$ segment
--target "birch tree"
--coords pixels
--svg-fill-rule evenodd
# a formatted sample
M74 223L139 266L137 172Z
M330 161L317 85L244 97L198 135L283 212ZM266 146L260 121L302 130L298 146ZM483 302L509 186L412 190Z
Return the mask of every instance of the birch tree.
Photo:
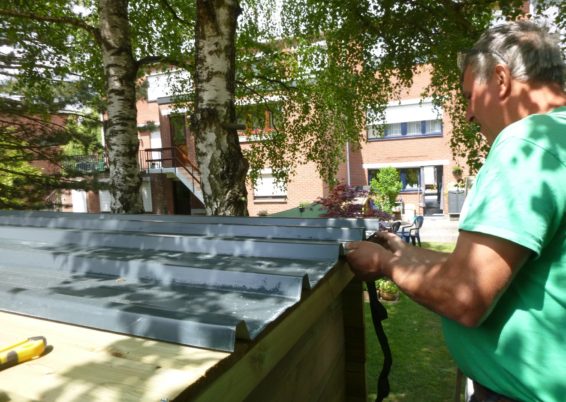
M247 215L247 193L245 185L248 166L239 146L235 112L235 77L236 29L238 16L241 10L237 0L197 0L196 42L195 101L194 125L198 163L201 173L201 181L207 214L218 215Z
M108 146L108 157L110 165L110 190L112 197L111 210L115 212L143 213L143 208L139 190L141 183L140 172L137 161L139 146L139 141L137 135L137 119L135 85L138 67L132 52L128 14L128 0L98 0L99 20L98 30L91 30L101 48L102 58L106 79L105 91L107 99L107 110L109 123L106 134L106 142Z
M29 82L36 92L46 91L40 83L36 60L45 58L61 75L73 71L101 94L107 108L114 212L138 212L142 208L138 196L139 179L137 175L134 90L136 80L148 71L145 67L182 69L189 72L193 86L178 89L177 98L188 106L196 140L206 205L208 214L245 214L245 177L257 178L262 167L270 167L275 177L284 182L290 178L297 163L313 161L322 177L329 183L333 183L347 143L354 146L364 141L367 109L383 110L388 101L395 98L403 86L409 85L416 70L425 64L433 69L432 81L425 95L433 96L438 104L449 106L457 128L453 143L454 153L466 153L472 165L480 160L483 147L476 130L462 121L462 99L458 96L459 73L456 67L456 53L470 46L492 21L496 8L511 19L520 12L521 0L482 1L378 0L202 0L191 2L184 0L84 0L80 3L88 13L78 13L75 1L53 0L30 2L11 0L0 9L7 38L19 45L25 55L25 73L19 79ZM246 99L259 110L269 108L277 117L269 130L255 130L257 140L245 154L240 151L236 132L235 99ZM536 2L541 10L553 3L558 9L559 24L564 27L564 3L547 0Z
M50 70L61 76L73 72L80 72L83 78L104 83L99 93L105 98L108 120L106 140L108 145L110 168L110 191L112 195L111 211L135 213L143 212L139 189L141 181L137 164L138 147L135 100L135 82L137 75L137 65L133 57L129 28L127 0L99 0L97 4L98 10L98 19L91 16L82 17L73 10L73 2L46 1L41 3L19 2L12 2L11 7L0 9L0 14L11 20L10 34L15 36L14 44L25 61L19 78L30 87L41 88L42 82L37 76L41 74L40 70ZM46 69L38 68L38 60L31 60L37 55L47 65ZM93 73L93 77L86 78L88 73ZM101 67L98 71L94 68L97 64Z

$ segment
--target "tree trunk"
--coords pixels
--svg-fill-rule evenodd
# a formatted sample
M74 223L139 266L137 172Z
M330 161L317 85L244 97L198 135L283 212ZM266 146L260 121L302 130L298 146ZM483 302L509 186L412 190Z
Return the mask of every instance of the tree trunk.
M201 176L202 187L207 215L247 215L247 193L245 183L248 165L242 154L238 139L234 104L235 92L235 36L238 16L240 12L238 0L197 0L196 49L196 70L195 79L196 101L193 123L195 132L197 155Z
M138 155L139 143L137 135L135 92L136 65L132 52L128 15L128 0L99 0L100 30L102 41L102 50L103 62L106 75L106 84L108 108L108 124L106 132L106 143L108 147L110 167L110 190L112 197L111 209L113 213L143 213L143 207L139 190L141 183L141 179L138 164Z

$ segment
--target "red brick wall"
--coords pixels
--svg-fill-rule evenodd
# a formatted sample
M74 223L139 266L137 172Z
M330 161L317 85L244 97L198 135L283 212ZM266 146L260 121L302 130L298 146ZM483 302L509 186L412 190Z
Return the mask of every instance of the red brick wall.
M261 211L267 211L269 214L282 211L289 209L298 207L300 202L311 202L324 195L324 185L318 174L314 163L308 163L297 168L296 174L292 177L287 189L287 197L284 199L271 200L259 199L255 200L253 189L249 183L247 187L248 193L248 211L251 216L255 216Z
M152 174L150 177L153 213L158 214L172 214L174 210L174 201L172 184L165 174Z
M137 111L137 125L144 125L148 122L153 122L158 125L159 121L159 108L157 102L148 102L144 100L140 100L136 103Z
M398 139L394 139L366 142L367 134L363 133L364 141L360 144L351 144L349 155L349 176L351 185L368 185L367 171L362 165L378 163L382 164L438 160L448 161L444 167L443 182L444 189L454 180L451 173L455 163L449 145L452 126L446 114L443 115L443 136L437 137ZM296 173L291 179L287 186L287 195L285 199L259 200L254 200L253 190L248 183L248 210L251 216L255 216L261 211L272 213L298 207L299 203L305 201L313 201L320 197L328 194L328 189L319 176L314 163L309 163L297 167ZM159 121L162 137L163 147L171 146L169 123L167 116L159 116L157 104L138 103L138 109L140 124L147 120ZM169 182L164 178L159 180L151 179L153 197L162 197L158 203L154 198L154 210L159 213L172 212L172 195ZM401 95L401 99L419 99L424 90L430 81L430 74L426 67L420 69L419 73L414 80L414 85ZM417 194L402 194L405 203L418 205L420 201ZM190 159L195 160L194 147L194 137L189 133L187 141ZM338 181L347 182L347 172L346 165L342 164L337 175ZM142 147L149 146L149 139L142 138ZM155 186L161 186L164 190L156 189ZM463 162L459 163L464 166Z
M100 199L98 191L88 191L87 194L87 209L89 213L100 213Z

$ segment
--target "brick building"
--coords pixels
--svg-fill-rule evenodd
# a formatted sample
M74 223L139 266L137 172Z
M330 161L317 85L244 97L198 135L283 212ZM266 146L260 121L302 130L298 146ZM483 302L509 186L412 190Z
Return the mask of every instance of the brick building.
M448 190L453 182L452 169L457 164L452 155L449 144L452 128L449 118L441 109L434 108L430 99L421 99L420 95L429 82L430 74L423 68L415 78L413 86L405 91L399 100L391 102L385 112L385 124L385 130L382 136L377 134L376 125L369 124L363 134L366 140L362 143L346 147L344 151L345 162L341 165L337 177L339 181L352 185L366 187L379 168L390 166L399 169L404 187L398 199L406 217L418 214L444 214L460 212L448 207ZM203 212L202 196L195 181L198 177L195 165L194 139L186 126L185 109L172 107L165 74L149 75L148 100L138 102L138 124L140 128L140 165L146 174L144 185L148 209L155 213L195 214ZM269 169L263 170L261 179L255 188L248 187L248 209L251 216L266 212L270 214L297 207L302 202L310 202L328 194L328 187L319 176L312 162L297 167L296 173L283 189L276 185ZM249 145L243 135L240 142L243 148ZM369 110L368 121L372 121Z

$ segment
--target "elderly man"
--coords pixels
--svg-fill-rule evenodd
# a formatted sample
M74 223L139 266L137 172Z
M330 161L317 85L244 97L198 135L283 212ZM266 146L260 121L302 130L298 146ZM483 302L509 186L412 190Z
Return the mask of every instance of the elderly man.
M382 276L389 277L411 298L443 316L443 327L448 347L461 370L474 381L473 401L564 401L566 397L566 98L564 83L566 69L558 40L544 28L528 21L518 21L497 26L484 33L470 52L465 55L461 68L463 93L468 103L467 120L478 123L491 148L463 208L459 225L460 233L454 252L449 254L411 247L392 234L380 233L379 243L353 242L347 245L347 258L353 272L363 280L373 280Z

